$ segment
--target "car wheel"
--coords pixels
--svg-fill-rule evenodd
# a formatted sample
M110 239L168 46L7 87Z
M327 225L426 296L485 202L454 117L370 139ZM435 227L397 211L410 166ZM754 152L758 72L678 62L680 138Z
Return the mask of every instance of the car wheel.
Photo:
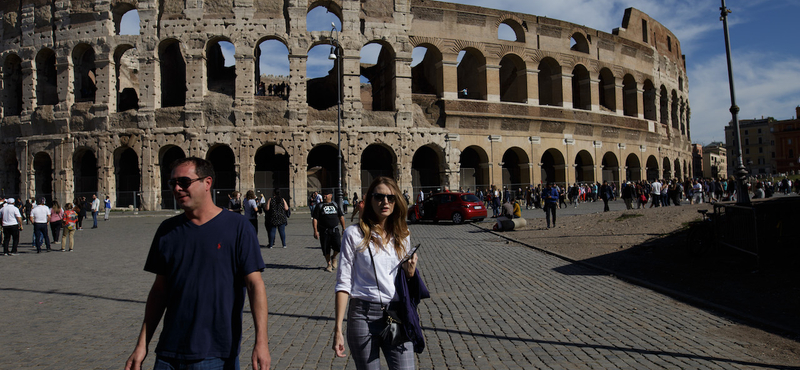
M418 223L419 221L416 215L416 213L412 212L409 217L409 222L413 224Z
M459 213L457 212L452 215L452 220L454 224L461 224L463 221L463 216Z

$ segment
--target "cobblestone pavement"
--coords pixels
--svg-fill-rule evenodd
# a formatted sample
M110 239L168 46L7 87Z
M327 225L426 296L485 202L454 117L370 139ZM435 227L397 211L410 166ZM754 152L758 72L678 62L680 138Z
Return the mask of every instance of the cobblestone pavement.
M412 239L422 243L420 269L433 297L419 306L427 342L426 351L417 357L420 369L517 369L524 368L583 369L786 368L800 363L796 358L791 364L764 353L753 353L752 338L740 338L725 329L733 324L728 320L582 266L507 241L473 226L444 224L412 225ZM75 252L37 254L30 246L31 226L24 228L19 256L0 258L0 311L0 348L0 369L121 369L132 349L143 317L146 297L153 275L142 270L151 237L165 213L133 217L114 214L109 222L100 222L100 228L77 231ZM263 275L268 290L270 345L274 369L355 368L349 359L335 359L330 348L333 320L334 274L323 272L324 260L312 235L308 214L296 213L287 229L288 248L262 249L267 268ZM245 366L254 342L252 320L246 314L242 359ZM263 227L258 231L262 244L267 245ZM145 361L146 368L152 368L153 354Z

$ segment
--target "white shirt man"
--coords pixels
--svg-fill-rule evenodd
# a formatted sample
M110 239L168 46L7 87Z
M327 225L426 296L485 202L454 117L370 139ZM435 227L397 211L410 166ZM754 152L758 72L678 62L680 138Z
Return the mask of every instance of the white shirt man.
M4 257L9 255L13 256L17 255L17 251L19 242L19 231L23 229L21 222L22 222L21 215L18 208L14 204L14 198L10 198L6 200L6 204L0 210L0 214L2 218L3 233L4 237L3 242L3 247ZM9 242L13 238L13 246L11 251L8 250Z
M42 241L44 241L47 251L50 251L50 243L48 231L49 218L51 209L44 204L44 198L42 198L38 205L33 208L31 212L31 219L34 225L34 243L38 253L41 252Z

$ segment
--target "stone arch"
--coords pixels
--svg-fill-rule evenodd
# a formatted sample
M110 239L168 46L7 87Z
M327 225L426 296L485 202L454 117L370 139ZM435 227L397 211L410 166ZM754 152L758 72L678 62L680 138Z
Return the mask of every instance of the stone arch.
M645 79L643 86L644 94L643 92L644 108L644 118L647 120L656 121L656 91L655 87L653 83L650 79Z
M662 163L662 174L661 178L664 179L668 179L672 178L671 162L669 158L668 157L664 157Z
M206 54L206 67L207 85L208 91L223 94L230 96L234 96L236 91L236 67L234 58L233 64L229 65L228 60L224 55L223 48L233 48L233 55L235 55L235 46L229 38L218 36L210 39L206 45L205 56Z
M483 100L487 100L486 67L486 58L479 49L468 47L461 50L459 54L463 56L459 62L457 67L458 91L458 97L464 99Z
M564 156L559 149L551 148L544 152L541 158L541 178L543 183L547 183L552 182L559 185L564 185L566 182L565 164L566 164Z
M54 172L52 160L50 154L46 152L39 152L34 155L33 161L34 181L34 196L37 200L42 197L46 198L48 202L52 201L53 183L53 176Z
M421 190L427 193L431 191L437 192L442 190L444 169L444 154L440 147L433 144L429 144L420 147L415 151L412 160L412 167L411 169L413 194L417 194Z
M98 191L98 167L97 158L95 152L92 148L84 147L79 147L74 153L72 160L73 164L74 190L75 197L82 196L89 196Z
M660 91L660 123L664 125L669 125L669 97L668 92L665 86L661 84Z
M324 110L333 107L337 105L339 96L344 96L343 91L339 89L339 81L343 81L341 65L341 58L337 58L333 60L328 60L328 55L332 54L337 55L342 55L341 49L320 41L309 48L306 75L307 80L306 82L307 104L312 108L319 110ZM331 65L331 67L325 75L316 77L311 69L316 65L321 58L325 66ZM341 83L342 88L345 83Z
M581 150L576 154L575 161L575 178L576 182L595 182L595 171L594 160L592 156L589 152L585 150Z
M460 186L464 188L476 189L480 187L483 188L488 188L490 184L489 163L489 158L484 148L476 145L468 147L461 152L460 157Z
M186 102L186 93L187 89L186 74L186 63L183 55L181 43L175 39L168 39L161 42L159 46L159 54L161 85L161 107L173 107L184 106Z
M549 106L561 106L563 102L561 78L562 78L562 68L556 60L550 57L546 57L541 60L538 66L539 71L538 75L539 89L539 104Z
M122 35L122 23L123 17L127 14L132 11L138 13L136 6L130 3L124 2L118 2L112 6L112 14L115 30L115 35Z
M283 198L290 199L290 193L288 190L290 186L291 166L290 154L281 146L276 144L264 144L256 153L254 158L255 166L255 176L254 180L255 190L260 191L269 196L275 188L282 189Z
M500 100L506 102L512 102L523 103L527 101L527 68L525 63L522 58L515 54L506 54L500 61L499 81L500 85Z
M504 152L502 159L502 171L503 185L511 187L511 186L520 187L530 185L531 176L530 175L529 158L526 152L522 149L518 147L511 147Z
M262 37L256 44L254 52L255 63L254 74L254 89L253 94L264 96L268 95L282 96L288 98L288 91L277 93L269 89L267 85L273 85L273 88L282 83L287 83L290 75L289 48L286 40L277 36L270 36L266 37ZM266 80L262 80L262 75L266 76ZM264 86L260 87L263 82Z
M397 165L397 158L396 154L390 146L379 143L375 143L366 147L361 154L361 164L360 168L361 174L361 192L365 192L373 180L379 176L383 176L396 179Z
M365 108L369 107L374 111L395 111L396 83L396 70L395 63L396 59L394 50L387 42L376 40L368 43L362 48L361 53L360 75L369 81L367 86L362 79L361 86L361 97L362 103ZM377 45L380 47L377 55L377 59L375 63L368 63L373 60L364 60L370 57L364 55L366 50L371 50L370 45Z
M36 76L37 84L36 89L37 105L55 105L59 103L57 85L56 54L52 49L46 48L42 48L38 53L35 60L36 64Z
M140 189L140 183L141 175L139 163L139 156L133 148L125 146L117 148L114 152L114 161L116 188L116 203L117 207L140 206L137 196Z
M420 43L414 47L414 54L421 48L425 48L424 56L418 64L412 66L411 70L412 80L412 94L434 94L438 97L443 97L443 76L442 63L443 59L441 51L435 45L427 43Z
M675 173L673 175L674 178L679 180L679 181L683 178L683 174L681 171L681 167L680 160L676 158L674 162Z
M677 93L675 90L672 90L671 99L672 104L671 109L670 115L672 123L672 128L677 130L679 127L679 118L678 114L679 108L679 101Z
M210 147L208 152L206 158L213 166L216 177L212 188L214 201L217 206L223 207L227 206L227 195L237 189L238 178L236 157L231 147L225 144L215 144Z
M638 92L637 83L634 77L630 74L626 74L623 78L623 114L626 116L637 117L638 113Z
M589 43L586 36L580 32L574 32L570 37L570 50L585 53L590 53Z
M97 87L97 80L95 60L95 51L91 45L84 43L80 43L72 50L72 60L74 67L74 80L73 84L77 102L95 102Z
M591 110L591 80L589 72L586 67L580 64L577 64L572 71L572 96L573 108L576 109Z
M164 145L159 151L159 163L161 188L161 200L160 204L163 209L177 209L177 205L171 188L168 184L169 179L171 178L172 164L176 161L180 159L186 158L184 150L180 147L176 145Z
M599 81L598 88L599 103L601 108L612 112L616 112L616 85L615 78L612 72L609 68L602 68L599 73L598 77Z
M653 181L659 178L660 173L659 168L659 164L657 159L654 155L650 155L647 160L646 165L646 177L648 181Z
M2 186L3 192L0 196L17 196L20 191L21 178L22 178L16 153L13 149L7 147L0 150L2 161L2 166L0 166L0 179Z
M680 112L678 116L680 121L680 124L681 134L684 135L686 134L686 112L687 106L686 102L683 97L681 97L679 106L680 108Z
M336 189L338 185L339 172L339 164L337 164L339 155L336 145L332 143L323 143L317 145L308 153L307 162L307 188L310 192L315 190L330 189ZM345 170L344 159L343 156L341 165L342 173L341 177L344 181L345 177ZM343 183L343 188L347 188Z
M129 44L125 44L117 47L114 53L114 57L116 73L116 80L115 89L117 96L117 112L122 112L131 109L139 110L139 102L138 53L136 48Z
M499 21L496 26L498 29L498 39L519 42L524 43L526 40L525 33L526 29L523 25L525 22L516 17L512 17L506 16L508 18L500 18L503 19ZM501 38L500 31L501 25L505 25L509 27L515 36L513 40L511 40L508 38Z
M610 151L605 153L602 159L601 165L602 171L602 181L607 181L610 183L614 183L618 184L620 182L619 175L619 162L617 157L615 153Z
M22 101L23 88L22 59L16 54L11 53L6 56L3 65L3 95L2 99L3 109L3 116L17 116L21 114L23 107L23 99Z
M331 31L330 27L331 21L333 21L337 30L342 30L341 26L343 18L343 13L342 6L339 1L325 0L317 0L309 2L307 9L306 18L307 31ZM321 11L323 8L328 13L330 13L336 18L324 17L318 20L315 13Z
M632 153L627 156L625 165L626 169L626 179L629 181L638 181L642 180L641 175L641 163L638 156Z

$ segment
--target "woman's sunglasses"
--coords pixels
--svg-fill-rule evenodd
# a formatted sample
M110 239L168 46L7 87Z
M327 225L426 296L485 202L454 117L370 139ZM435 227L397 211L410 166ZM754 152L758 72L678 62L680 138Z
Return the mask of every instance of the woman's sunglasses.
M378 202L382 202L385 198L389 203L394 203L396 199L396 196L392 194L388 194L372 193L372 199Z

